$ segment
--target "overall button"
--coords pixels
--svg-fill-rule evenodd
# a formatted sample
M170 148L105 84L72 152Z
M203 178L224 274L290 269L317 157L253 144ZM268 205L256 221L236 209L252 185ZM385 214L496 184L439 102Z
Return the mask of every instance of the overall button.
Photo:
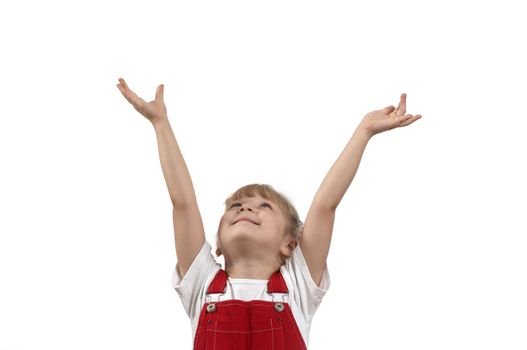
M214 312L216 309L216 305L214 304L208 304L207 307L207 312Z
M274 305L276 311L278 312L282 312L284 309L284 305L282 303L278 302Z

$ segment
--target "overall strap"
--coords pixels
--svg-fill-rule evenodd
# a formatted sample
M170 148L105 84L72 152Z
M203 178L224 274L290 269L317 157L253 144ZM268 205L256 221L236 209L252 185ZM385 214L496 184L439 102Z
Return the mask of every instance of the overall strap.
M270 278L267 285L268 293L288 293L288 290L284 279L280 271L281 270L276 270Z
M207 294L222 293L224 293L225 290L228 277L227 273L222 269L220 269L215 276L212 281L209 285L207 292Z
M267 289L268 293L288 293L288 289L280 270L278 270L272 274L267 284ZM207 294L224 293L228 277L227 273L223 269L219 269L215 276L209 285L207 290Z

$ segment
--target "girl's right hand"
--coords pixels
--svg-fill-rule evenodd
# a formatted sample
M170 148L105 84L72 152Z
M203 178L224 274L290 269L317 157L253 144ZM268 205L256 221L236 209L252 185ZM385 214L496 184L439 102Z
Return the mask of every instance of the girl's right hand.
M123 78L119 78L119 82L117 86L123 95L133 106L133 107L153 124L160 121L167 119L167 112L163 97L164 85L162 84L158 86L155 95L155 99L149 102L148 103L136 94L131 90L129 88Z

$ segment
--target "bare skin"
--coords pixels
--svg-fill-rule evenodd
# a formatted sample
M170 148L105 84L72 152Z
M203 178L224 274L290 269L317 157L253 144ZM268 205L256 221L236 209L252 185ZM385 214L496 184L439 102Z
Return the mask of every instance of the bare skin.
M406 94L401 94L398 107L390 106L367 113L357 127L351 138L323 180L314 198L304 223L304 228L299 243L313 281L318 285L321 281L325 267L331 240L336 208L350 185L356 173L366 145L373 136L386 131L410 125L423 116L406 114ZM120 78L117 87L134 108L153 124L156 132L162 169L173 206L174 233L178 266L181 276L185 274L205 241L203 225L190 175L180 151L168 120L166 107L163 99L164 85L158 85L154 100L147 102L135 94L128 86L124 80ZM274 258L269 261L269 256L261 251L253 255L238 254L234 249L226 255L226 264L230 267L237 278L267 279L278 268L279 260ZM272 256L278 256L279 250L289 256L296 245L296 241L283 240L282 236L276 235L276 244L267 244L276 251L270 252ZM232 221L226 221L225 230L239 230L247 226L247 232L262 229L247 222L232 225ZM283 224L272 221L281 219L270 215L265 217L266 222L277 227ZM261 210L248 204L242 204L241 209ZM236 260L232 263L227 261L229 253ZM243 242L244 248L251 245L247 242Z

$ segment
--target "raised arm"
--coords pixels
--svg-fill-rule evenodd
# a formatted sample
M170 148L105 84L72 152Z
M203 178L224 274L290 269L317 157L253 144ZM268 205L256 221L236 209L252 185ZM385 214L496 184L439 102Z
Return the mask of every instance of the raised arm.
M341 200L351 183L356 173L366 146L368 142L375 134L398 127L406 126L421 118L421 114L414 116L406 113L406 94L402 94L398 107L390 106L383 109L370 112L363 119L356 129L348 143L323 180L314 198L306 218L302 235L299 243L314 282L320 284L329 251L336 209Z
M160 160L163 173L173 207L173 222L176 252L179 271L183 277L205 241L204 229L196 198L194 189L190 175L168 119L163 97L164 85L159 85L156 91L155 99L148 103L134 93L127 85L123 79L119 79L118 87L122 94L134 107L140 113L152 123L156 133Z

